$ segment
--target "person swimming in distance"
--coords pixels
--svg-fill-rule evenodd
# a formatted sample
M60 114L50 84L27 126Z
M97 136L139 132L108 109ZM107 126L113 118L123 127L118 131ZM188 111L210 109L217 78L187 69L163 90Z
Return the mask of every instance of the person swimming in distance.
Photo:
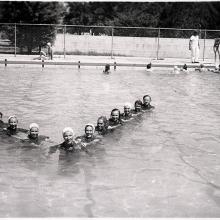
M149 95L145 95L144 97L143 95L143 100L142 109L144 110L148 110L156 108L150 104L152 100L150 96Z
M185 63L181 69L181 71L182 71L186 73L190 72L188 70L188 68L186 64Z
M180 72L180 68L179 70L178 66L174 66L173 73L175 74L179 74Z
M108 125L109 123L108 129L114 129L122 125L120 110L116 108L112 110L110 116L109 120L108 121Z
M105 70L104 68L103 73L108 74L112 73L110 71L110 66L111 65L107 64L105 66Z
M100 138L99 137L95 135L95 126L92 124L86 124L85 127L85 134L81 136L76 137L76 141L82 145L80 146L85 148L89 145L96 143L100 141Z
M132 115L133 116L131 112L131 104L129 103L125 103L124 106L124 113L121 114L121 118L122 122L126 122L132 120L133 119Z
M152 72L152 64L150 63L148 65L147 63L146 69L147 67L147 72Z
M142 113L142 106L143 104L141 100L136 100L134 104L134 109L131 110L132 114L134 115L138 115Z
M106 117L104 116L100 116L97 121L97 126L95 127L95 131L100 135L104 135L108 133L108 121Z
M220 73L220 63L219 66L216 66L215 69L206 69L209 71L215 73Z
M203 72L209 70L205 68L204 64L201 63L199 67L195 68L195 71Z

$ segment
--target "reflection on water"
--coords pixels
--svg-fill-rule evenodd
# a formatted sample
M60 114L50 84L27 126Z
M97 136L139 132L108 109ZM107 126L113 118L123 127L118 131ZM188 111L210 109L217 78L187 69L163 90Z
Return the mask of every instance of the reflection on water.
M101 69L83 69L79 71L72 68L48 67L42 71L39 67L34 68L26 67L10 67L1 69L0 88L1 111L7 116L15 113L18 117L20 127L27 128L31 122L39 123L41 134L48 135L56 143L60 143L62 139L61 132L64 127L69 126L73 127L77 135L82 134L85 123L95 122L100 115L110 116L110 110L116 107L122 109L124 102L133 102L146 94L151 94L156 110L143 115L106 137L100 144L90 149L90 153L82 152L72 154L58 151L48 157L47 153L51 143L45 143L39 146L26 146L18 141L12 139L8 140L0 138L0 202L0 217L155 217L220 217L220 136L219 132L220 124L220 75L211 73L170 74L166 71L147 73L143 70L118 70L109 75L101 74Z

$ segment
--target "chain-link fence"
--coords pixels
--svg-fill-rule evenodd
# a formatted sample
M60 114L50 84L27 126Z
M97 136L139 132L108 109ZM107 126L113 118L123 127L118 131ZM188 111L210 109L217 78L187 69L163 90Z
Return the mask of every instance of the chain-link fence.
M171 58L187 58L190 56L189 47L189 39L195 29L156 28L134 27L93 26L73 25L32 24L8 24L0 23L0 53L17 55L18 54L38 55L42 51L46 50L46 46L49 41L52 45L55 58L62 57L66 58L67 55L102 55L114 57L115 56L132 56L154 58L158 59ZM220 30L196 30L199 31L200 43L200 59L213 58L213 50L214 38L220 37Z

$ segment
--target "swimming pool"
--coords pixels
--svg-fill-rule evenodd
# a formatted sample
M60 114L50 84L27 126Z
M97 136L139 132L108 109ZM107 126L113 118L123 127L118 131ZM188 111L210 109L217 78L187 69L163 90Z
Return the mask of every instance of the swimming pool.
M141 117L110 135L92 150L92 155L83 154L66 157L60 157L59 152L46 159L44 153L48 146L37 148L24 148L18 143L13 143L0 139L1 146L0 151L0 202L0 217L153 217L220 217L220 132L220 75L207 72L174 75L165 70L148 73L144 70L126 69L121 68L109 75L102 74L100 68L84 68L77 70L71 67L48 67L44 69L37 67L16 67L0 68L1 74L0 83L1 91L0 95L1 111L6 115L17 114L20 127L27 128L32 121L40 124L40 133L49 136L57 143L62 141L61 131L66 126L72 126L77 134L81 134L86 123L91 122L95 123L99 115L109 116L111 110L115 107L121 108L126 101L132 102L146 94L150 94L156 109L151 113L146 113Z

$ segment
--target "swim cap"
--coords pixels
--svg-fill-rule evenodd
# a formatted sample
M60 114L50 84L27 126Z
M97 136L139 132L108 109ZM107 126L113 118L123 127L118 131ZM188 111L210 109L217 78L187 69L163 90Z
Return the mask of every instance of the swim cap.
M18 123L18 120L16 116L15 115L9 116L8 121L9 123L10 119L15 118L17 121Z
M126 102L124 105L124 107L127 107L131 108L132 107L131 103Z
M85 125L85 131L88 126L92 127L93 131L93 134L95 130L95 126L93 124L89 123Z
M39 125L36 123L31 123L29 127L29 129L36 128L39 130Z
M64 136L64 133L69 132L70 132L74 135L73 129L70 127L65 127L62 132Z
M46 44L49 46L51 46L51 43L49 42Z

